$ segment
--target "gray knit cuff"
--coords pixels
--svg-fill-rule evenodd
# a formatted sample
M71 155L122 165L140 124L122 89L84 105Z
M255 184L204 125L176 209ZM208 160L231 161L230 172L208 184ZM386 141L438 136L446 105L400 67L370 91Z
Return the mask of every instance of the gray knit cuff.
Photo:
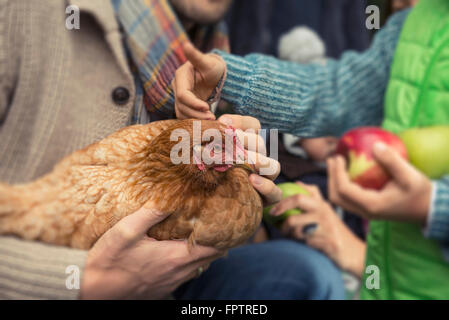
M433 186L433 193L429 215L428 220L427 229L425 235L429 238L443 242L447 245L449 242L449 177L445 177L445 178L434 182Z
M82 274L87 256L87 251L85 251L21 240L13 237L0 237L0 299L78 299L80 291L79 289L82 278Z
M226 62L226 71L225 73L226 77L224 78L220 88L221 98L233 104L239 114L244 114L244 109L245 101L249 91L249 87L252 79L252 64L250 63L243 57L232 55L220 50L214 50L211 52L218 55Z

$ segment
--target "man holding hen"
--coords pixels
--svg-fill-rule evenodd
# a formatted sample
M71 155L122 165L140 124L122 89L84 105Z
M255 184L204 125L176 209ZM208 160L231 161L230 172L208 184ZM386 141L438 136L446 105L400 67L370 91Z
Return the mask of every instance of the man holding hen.
M231 0L149 0L145 1L117 0L80 0L54 1L0 0L0 181L11 183L29 182L48 172L61 158L128 125L169 118L174 114L173 99L170 85L177 67L186 61L181 46L188 38L205 52L214 47L226 49L227 42L219 22L229 7ZM184 241L156 241L146 235L147 230L166 218L166 214L145 206L123 219L101 237L89 252L46 245L9 237L0 237L0 298L73 299L165 298L185 283L175 294L175 298L244 299L299 299L303 298L318 299L343 298L338 270L323 256L314 251L300 251L293 242L275 242L244 246L230 250L228 258L215 261L207 272L208 264L226 254L211 248L196 246L190 253ZM270 180L254 174L249 178L253 185L264 197L267 203L278 202L281 193ZM259 128L258 120L249 117L225 116L219 120L236 128ZM69 5L80 10L80 30L65 29L66 9ZM66 287L68 266L75 266L81 270L81 286Z

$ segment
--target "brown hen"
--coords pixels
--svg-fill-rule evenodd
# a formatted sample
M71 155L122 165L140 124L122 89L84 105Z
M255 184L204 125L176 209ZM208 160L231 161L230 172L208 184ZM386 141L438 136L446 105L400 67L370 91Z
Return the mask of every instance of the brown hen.
M255 231L261 220L262 201L248 180L249 171L239 165L218 165L195 162L195 147L193 137L193 120L167 120L144 125L137 125L125 128L100 141L70 155L57 164L50 173L31 183L13 186L0 183L0 234L12 234L27 239L84 249L90 248L98 238L121 219L139 209L149 200L156 209L171 215L148 231L148 235L159 240L178 239L187 239L191 245L197 244L223 249L234 247L246 241ZM170 157L182 138L170 139L175 129L186 130L190 135L188 142L190 163L174 164ZM224 160L225 140L230 131L217 121L201 121L201 134L210 129L218 129L223 141L223 150L214 145L213 151L223 152ZM211 145L211 141L199 142L202 150ZM234 149L240 143L234 138Z

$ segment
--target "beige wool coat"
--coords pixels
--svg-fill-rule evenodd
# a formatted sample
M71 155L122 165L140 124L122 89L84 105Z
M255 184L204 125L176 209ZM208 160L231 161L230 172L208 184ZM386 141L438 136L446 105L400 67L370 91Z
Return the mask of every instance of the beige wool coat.
M121 35L110 0L0 0L0 181L11 183L28 182L50 171L54 164L66 155L90 144L129 124L135 101L134 83L124 50ZM0 298L57 298L66 299L77 298L79 293L77 289L69 290L66 286L66 268L71 265L79 266L82 272L87 253L82 251L56 247L0 236ZM80 8L80 29L67 30L66 25L66 7L74 4ZM114 102L113 94L119 86L130 92L130 100L121 104Z

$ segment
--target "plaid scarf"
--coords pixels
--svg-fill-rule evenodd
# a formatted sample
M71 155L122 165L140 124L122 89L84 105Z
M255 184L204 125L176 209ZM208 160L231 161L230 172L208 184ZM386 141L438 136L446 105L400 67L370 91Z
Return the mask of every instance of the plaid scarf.
M174 115L174 99L172 93L171 83L177 68L181 66L186 60L181 46L188 40L187 35L170 5L168 0L112 0L116 15L124 31L125 37L125 44L135 73L143 87L143 99L146 109L151 112L158 110L168 115ZM229 45L225 24L221 23L216 25L195 27L192 43L204 52L217 48L222 50L229 51Z

